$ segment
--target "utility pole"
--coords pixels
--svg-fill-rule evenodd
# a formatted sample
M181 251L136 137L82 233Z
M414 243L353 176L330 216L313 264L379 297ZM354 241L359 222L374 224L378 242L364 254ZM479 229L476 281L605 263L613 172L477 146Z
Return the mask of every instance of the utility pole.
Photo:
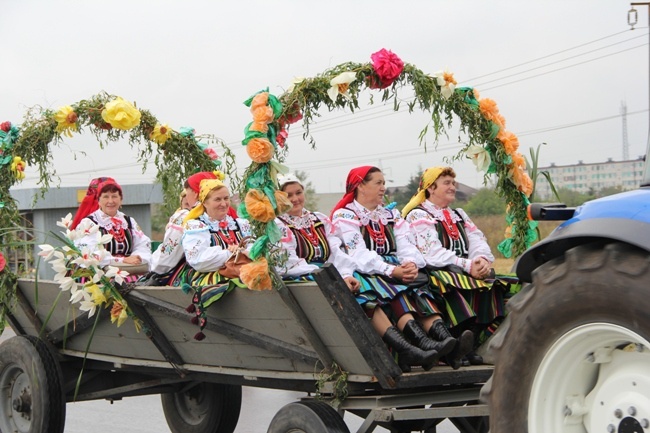
M631 30L634 30L634 26L637 24L638 18L638 13L634 6L646 6L648 10L648 25L650 29L650 2L631 2L631 8L628 12L628 23L631 27ZM647 146L646 155L650 152L650 117L649 119L649 125ZM649 114L650 112L650 82L649 80L649 85L648 89L649 95ZM650 52L649 53L649 71L648 76L650 80ZM647 166L650 162L646 162ZM649 49L650 50L650 46L649 44ZM649 36L650 38L650 31Z

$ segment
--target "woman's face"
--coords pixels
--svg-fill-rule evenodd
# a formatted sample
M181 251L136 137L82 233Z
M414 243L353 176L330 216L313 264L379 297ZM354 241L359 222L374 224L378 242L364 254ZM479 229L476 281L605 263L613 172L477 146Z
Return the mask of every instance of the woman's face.
M195 192L192 188L188 187L184 189L185 193L185 198L190 208L194 207L198 200L198 193Z
M447 175L441 176L435 181L433 185L428 188L430 201L440 207L447 207L455 200L456 188L456 182L454 177Z
M370 209L373 209L382 204L386 189L384 175L380 172L374 172L370 175L370 179L361 183L357 188L357 200L364 206Z
M225 186L220 188L211 190L208 194L203 204L209 217L214 220L222 220L226 215L230 206L230 195L228 190Z
M305 197L303 188L298 182L293 182L289 183L283 187L283 191L286 192L289 200L293 205L292 209L287 212L291 215L297 216L301 215L304 208Z
M102 192L99 197L98 202L100 210L109 216L114 217L117 213L122 203L122 198L120 192L116 190L117 191L110 191Z

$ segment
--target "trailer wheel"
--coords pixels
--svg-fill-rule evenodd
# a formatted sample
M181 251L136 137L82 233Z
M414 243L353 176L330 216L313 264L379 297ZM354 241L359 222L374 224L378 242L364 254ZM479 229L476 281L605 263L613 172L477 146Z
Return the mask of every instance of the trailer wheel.
M270 424L267 433L349 433L349 430L339 413L329 405L323 402L317 401L307 401L303 402L295 402L286 405L277 412Z
M489 349L496 357L494 374L482 390L482 399L490 403L490 433L599 433L606 432L629 433L645 431L650 427L650 298L647 291L650 278L650 256L646 252L621 243L605 246L579 246L568 251L565 256L544 264L533 273L533 283L527 286L508 303L509 317L490 343Z
M235 385L204 383L199 383L181 392L161 394L162 405L167 423L172 433L233 433L238 421L241 407L242 393L241 386Z
M65 421L65 399L63 394L61 370L56 360L42 341L33 337L15 336L4 342L0 347L0 431L5 432L34 433L62 433Z

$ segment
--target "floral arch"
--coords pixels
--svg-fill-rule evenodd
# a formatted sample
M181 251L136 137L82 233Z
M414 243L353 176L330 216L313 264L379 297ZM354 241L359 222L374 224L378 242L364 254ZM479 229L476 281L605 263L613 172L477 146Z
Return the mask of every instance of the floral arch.
M487 177L494 173L497 177L496 191L507 203L507 223L506 237L497 249L506 257L518 256L537 238L536 223L527 219L527 207L533 184L527 172L525 159L518 151L518 137L505 128L505 118L500 114L496 103L488 98L480 98L477 90L470 87L458 87L452 73L444 70L430 76L413 65L406 64L391 51L383 49L371 55L370 63L344 63L327 70L315 77L295 79L284 93L278 97L263 89L244 102L249 107L254 120L247 125L243 142L253 162L244 175L240 196L245 197L238 212L251 220L257 237L251 256L258 261L243 269L242 276L250 287L270 287L268 264L282 259L272 245L279 240L279 233L274 221L275 217L291 207L283 193L276 188L276 174L286 169L280 164L284 157L284 147L290 125L302 120L304 136L314 146L314 140L309 131L310 124L323 105L327 110L348 109L353 112L359 108L359 96L363 90L380 90L382 102L393 100L395 110L399 109L398 90L405 86L413 87L414 98L408 105L409 112L418 109L431 113L431 121L420 133L421 145L430 127L437 138L451 124L454 114L460 119L460 129L469 138L454 160L467 156L472 159Z

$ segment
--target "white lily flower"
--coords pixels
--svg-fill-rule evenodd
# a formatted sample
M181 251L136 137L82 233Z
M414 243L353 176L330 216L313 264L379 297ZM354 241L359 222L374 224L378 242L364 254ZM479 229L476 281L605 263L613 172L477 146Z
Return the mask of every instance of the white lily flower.
M437 85L441 87L441 93L445 99L449 99L453 94L457 83L453 76L453 73L449 72L447 69L436 72L433 77L436 78Z
M84 300L85 296L85 291L81 289L80 290L78 285L76 285L72 288L71 292L70 303L76 303L81 301Z
M125 277L129 275L130 274L126 271L122 270L117 267L112 266L108 266L108 269L105 275L110 278L112 277L118 284L122 284L124 280Z
M81 267L88 268L94 265L100 264L95 255L90 252L87 247L83 247L81 253L82 254L71 262L78 265Z
M56 225L66 229L68 229L72 221L72 214L70 213L69 212L66 216L56 223Z
M470 158L475 165L478 171L487 171L491 163L491 158L489 153L486 149L481 146L470 145L466 151L467 156Z
M331 88L327 90L328 95L332 101L336 101L338 94L350 100L350 96L348 92L350 83L354 82L356 79L356 72L347 71L349 72L344 72L338 75L330 81Z
M53 256L55 251L54 247L48 244L43 244L38 247L42 249L41 250L37 255L43 257L45 261L49 261Z
M61 290L64 291L71 290L76 284L75 280L73 278L66 276L59 280Z
M98 232L98 245L102 245L102 246L107 243L111 242L112 238L113 240L113 235L109 234L101 235L101 232Z
M295 88L295 86L299 84L305 80L305 77L294 77L291 82L291 83L286 90L286 93L292 93Z
M97 305L91 300L84 300L80 302L79 310L84 311L88 311L88 317L92 317L95 313L97 308Z

